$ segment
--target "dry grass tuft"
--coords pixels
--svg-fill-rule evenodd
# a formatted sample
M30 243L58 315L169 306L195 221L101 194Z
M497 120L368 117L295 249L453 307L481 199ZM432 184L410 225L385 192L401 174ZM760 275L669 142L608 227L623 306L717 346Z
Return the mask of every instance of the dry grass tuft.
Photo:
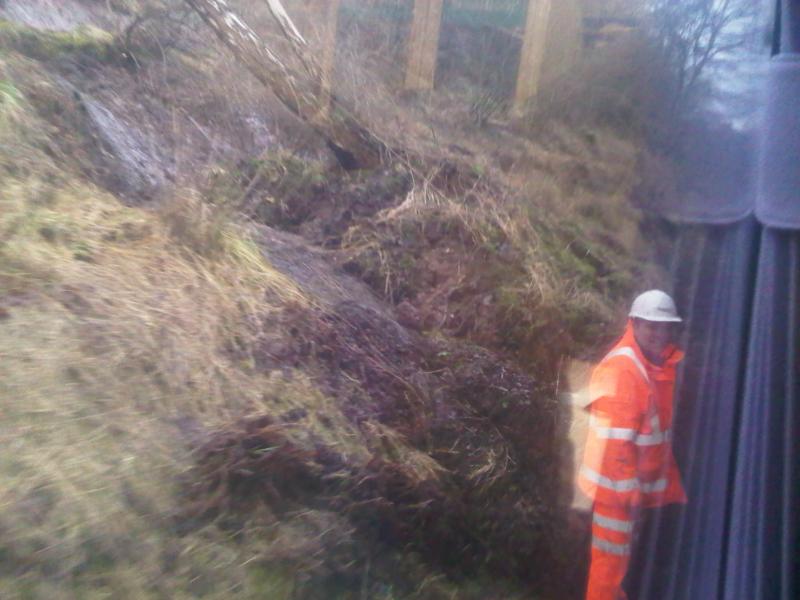
M429 455L413 447L408 439L396 430L374 421L368 421L361 427L366 439L366 444L370 449L373 455L393 464L401 466L413 481L420 482L439 482L448 471L443 466Z
M511 352L547 380L554 377L561 355L593 347L602 328L615 321L617 316L612 307L629 294L636 267L628 252L639 243L635 215L626 214L621 189L616 197L599 199L599 192L583 189L573 197L565 196L557 166L553 175L532 175L527 186L517 190L490 181L488 176L474 175L471 181L452 190L442 189L437 171L427 179L416 179L410 192L396 204L380 211L370 223L354 223L341 238L347 268L357 273L394 304L410 303L418 313L415 319L421 329L442 331ZM598 171L612 158L602 157Z

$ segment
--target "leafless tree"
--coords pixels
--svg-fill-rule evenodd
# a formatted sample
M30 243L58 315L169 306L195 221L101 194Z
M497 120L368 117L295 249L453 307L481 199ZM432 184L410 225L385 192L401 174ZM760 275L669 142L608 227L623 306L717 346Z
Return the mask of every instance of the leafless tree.
M272 90L281 102L325 138L344 168L375 166L379 161L387 146L347 108L325 92L317 59L313 51L295 26L279 0L264 0L291 50L287 53L271 46L260 36L231 8L226 0L184 0L203 20L222 42L256 79Z
M701 79L716 59L733 52L745 45L752 36L752 22L759 14L758 3L751 0L648 0L650 19L650 30L657 44L662 64L666 67L671 84L669 108L673 118L690 108Z

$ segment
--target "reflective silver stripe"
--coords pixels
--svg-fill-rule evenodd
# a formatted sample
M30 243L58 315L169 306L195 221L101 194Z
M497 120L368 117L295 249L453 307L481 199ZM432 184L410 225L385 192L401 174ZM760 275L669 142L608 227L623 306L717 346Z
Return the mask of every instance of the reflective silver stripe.
M661 444L669 439L669 430L664 432L658 432L650 434L639 434L635 440L635 444L639 446L652 446Z
M642 482L641 487L642 491L646 493L661 492L665 490L667 486L667 478L662 478L653 482L647 483Z
M651 434L643 434L637 433L637 430L631 428L609 427L598 425L601 421L592 414L589 424L597 437L603 439L630 441L639 446L651 446L660 444L669 439L669 431L663 432L656 429ZM654 426L658 423L651 420Z
M609 421L608 419L600 420L593 413L590 417L589 424L595 432L598 437L602 439L627 440L633 441L637 434L636 430L631 428L609 427L600 425L600 423Z
M631 347L621 347L609 353L603 360L604 361L617 356L625 356L632 360L648 384L650 384L650 379L644 366L634 351Z
M617 555L626 555L630 553L630 544L622 544L616 543L594 536L592 537L592 545L600 550Z
M635 478L619 480L614 480L600 474L584 465L580 469L580 474L588 480L604 488L619 492L627 492L635 490L639 488L639 480Z
M627 520L621 520L601 515L595 512L593 515L593 522L602 527L616 532L629 533L633 530L633 521Z
M633 441L637 436L636 430L624 428L602 427L593 426L592 428L597 436L602 439L621 440Z
M580 469L581 476L603 488L618 492L628 492L640 488L643 492L648 493L661 492L665 490L668 482L666 478L661 478L653 482L642 482L637 478L615 480L604 476L584 465Z

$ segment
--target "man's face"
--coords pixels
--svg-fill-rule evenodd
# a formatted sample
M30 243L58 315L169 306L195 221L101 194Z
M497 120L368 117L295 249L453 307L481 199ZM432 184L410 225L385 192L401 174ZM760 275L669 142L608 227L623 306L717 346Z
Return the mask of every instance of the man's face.
M672 342L674 327L674 323L664 322L656 322L639 319L633 319L634 336L639 346L645 355L651 360L660 358L667 346Z

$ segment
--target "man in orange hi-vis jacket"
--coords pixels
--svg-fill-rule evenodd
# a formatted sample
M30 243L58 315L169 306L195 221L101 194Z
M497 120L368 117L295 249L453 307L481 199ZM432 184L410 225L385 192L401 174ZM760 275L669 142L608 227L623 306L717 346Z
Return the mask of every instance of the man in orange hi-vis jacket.
M674 503L686 503L686 497L670 445L676 365L684 356L672 343L673 329L681 320L671 297L659 290L651 290L637 297L633 302L624 334L594 370L590 381L589 426L583 461L578 478L579 488L593 500L591 561L585 600L623 600L627 597L621 586L628 567L632 537L640 509Z

